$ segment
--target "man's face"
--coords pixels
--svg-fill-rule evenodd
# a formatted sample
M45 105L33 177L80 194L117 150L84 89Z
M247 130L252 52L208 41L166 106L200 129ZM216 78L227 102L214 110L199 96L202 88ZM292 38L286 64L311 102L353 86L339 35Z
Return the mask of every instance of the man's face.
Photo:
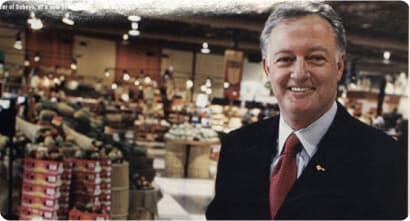
M335 40L335 36L329 23L324 19L317 15L309 15L300 18L290 19L283 22L276 26L271 32L267 52L267 57L263 61L263 67L269 79L275 95L278 101L282 116L286 119L297 119L305 117L316 119L328 110L335 100L336 96L337 81L342 77L344 56L338 52Z

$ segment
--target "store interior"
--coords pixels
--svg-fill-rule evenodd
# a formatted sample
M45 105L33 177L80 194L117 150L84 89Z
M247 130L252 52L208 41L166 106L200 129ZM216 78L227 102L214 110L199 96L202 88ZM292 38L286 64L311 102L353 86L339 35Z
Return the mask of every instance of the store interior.
M27 1L7 1L0 6L0 211L3 217L11 219L106 219L135 220L169 219L204 220L206 207L213 196L221 138L231 131L241 127L279 114L279 106L262 69L259 36L265 21L275 4L270 1L206 1L200 4L190 2L140 1L115 2L110 0L103 3L74 1L57 3L41 0ZM338 86L338 102L345 106L349 113L366 124L378 128L399 141L402 148L408 148L409 89L408 84L408 50L409 8L405 2L396 1L382 2L378 1L350 2L335 1L330 3L342 19L347 33L347 52L343 77Z

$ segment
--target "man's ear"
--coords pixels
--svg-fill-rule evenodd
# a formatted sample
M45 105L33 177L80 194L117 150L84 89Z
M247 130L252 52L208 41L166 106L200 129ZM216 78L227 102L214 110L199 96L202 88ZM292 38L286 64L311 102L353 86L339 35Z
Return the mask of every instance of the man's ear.
M270 71L269 70L269 65L268 67L266 58L263 58L262 61L262 67L266 76L269 78Z
M337 65L337 77L338 81L340 81L342 77L345 63L344 64L345 60L345 54L341 55L336 65Z

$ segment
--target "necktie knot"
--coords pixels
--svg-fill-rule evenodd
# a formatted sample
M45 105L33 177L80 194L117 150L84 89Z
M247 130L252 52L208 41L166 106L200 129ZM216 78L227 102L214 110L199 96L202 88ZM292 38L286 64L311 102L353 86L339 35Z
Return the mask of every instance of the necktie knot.
M283 154L296 155L300 150L301 152L302 147L299 140L295 134L293 132L287 139L285 144L285 148L284 149Z

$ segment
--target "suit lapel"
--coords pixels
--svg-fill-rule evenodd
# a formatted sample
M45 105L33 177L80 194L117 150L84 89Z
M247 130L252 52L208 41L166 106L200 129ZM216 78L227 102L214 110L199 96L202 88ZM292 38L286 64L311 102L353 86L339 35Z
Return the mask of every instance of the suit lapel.
M297 210L298 207L301 208L312 205L306 205L306 201L300 200L303 197L307 197L311 199L316 195L326 194L330 192L334 192L335 185L332 183L343 183L337 179L342 179L343 175L337 173L344 171L343 167L348 163L349 157L345 156L351 154L346 144L348 141L348 131L347 126L352 118L346 111L342 105L338 104L338 109L335 118L330 127L318 145L318 149L314 156L311 159L301 175L297 180L289 193L278 214L279 218L293 210Z

